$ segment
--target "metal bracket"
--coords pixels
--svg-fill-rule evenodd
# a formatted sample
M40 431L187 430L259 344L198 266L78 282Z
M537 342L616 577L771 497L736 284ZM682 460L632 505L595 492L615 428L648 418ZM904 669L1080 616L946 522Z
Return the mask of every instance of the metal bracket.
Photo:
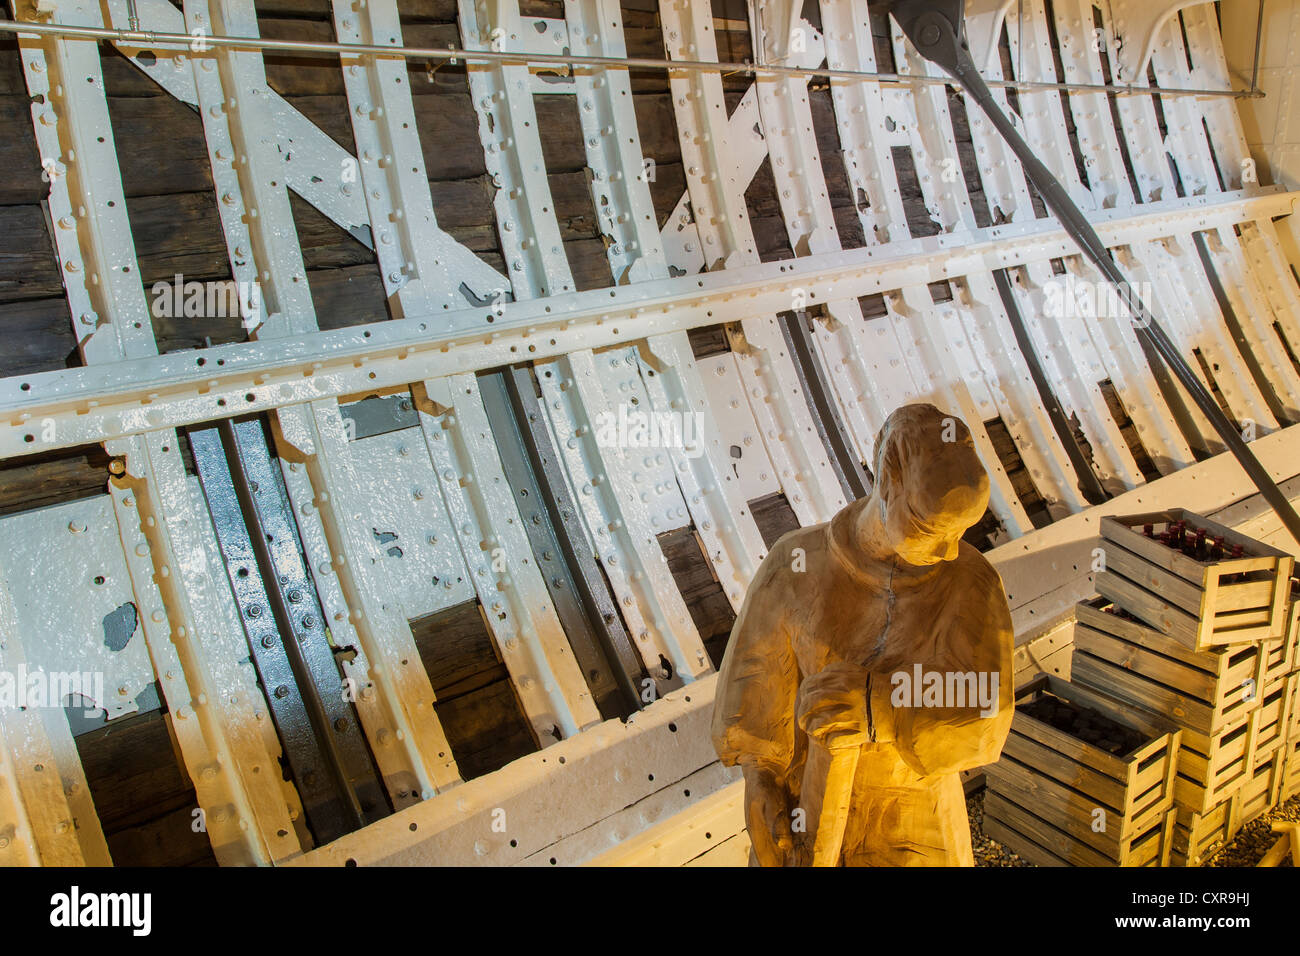
M0 862L6 865L89 866L111 866L110 856L73 739L60 702L24 705L13 699L0 704ZM0 568L0 673L9 679L9 695L27 693L16 685L28 672L18 614L4 574Z
M426 381L427 402L417 401L426 441L471 579L522 706L539 743L544 746L570 736L600 720L600 714L550 600L502 467L474 374Z
M325 621L310 577L300 555L297 533L279 472L266 446L259 418L235 423L228 419L216 426L189 432L196 463L250 651L317 842L325 843L385 815L387 808L326 635Z

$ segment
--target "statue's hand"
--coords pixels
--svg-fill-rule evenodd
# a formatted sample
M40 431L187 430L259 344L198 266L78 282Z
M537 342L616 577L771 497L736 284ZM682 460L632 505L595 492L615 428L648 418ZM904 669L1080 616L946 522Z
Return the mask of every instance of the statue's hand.
M792 823L788 791L771 771L751 766L744 769L746 788L746 824L755 856L762 867L784 867L792 861L793 841Z
M867 708L866 693L869 671L859 665L841 662L829 665L820 672L804 679L799 688L796 710L797 724L808 735L830 749L861 745L867 742Z

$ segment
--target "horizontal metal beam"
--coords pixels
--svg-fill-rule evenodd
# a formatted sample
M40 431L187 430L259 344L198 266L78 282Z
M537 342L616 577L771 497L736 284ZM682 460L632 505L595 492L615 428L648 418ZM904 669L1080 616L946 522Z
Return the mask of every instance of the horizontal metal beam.
M328 53L440 60L540 64L718 72L749 75L767 74L848 79L870 79L881 83L911 86L917 83L952 85L953 81L941 78L818 68L789 67L744 63L629 57L583 56L525 51L469 51L453 48L430 48L271 39L221 35L163 33L2 20L0 32L112 41L134 46L169 43L201 43L208 47L226 47L298 53ZM1113 84L1109 85L989 80L989 86L1029 89L1105 92L1143 95L1251 98L1264 96L1262 92L1249 90L1166 88Z
M1037 220L790 260L739 267L718 272L505 304L484 310L468 310L100 364L0 380L0 459L345 395L461 372L639 340L654 334L741 319L746 316L787 309L793 289L803 289L810 305L958 277L972 272L1078 255L1076 244L1055 221ZM1092 223L1107 246L1291 214L1300 194L1271 187L1148 203L1140 208L1096 212ZM447 325L464 325L477 322L479 332L445 332Z

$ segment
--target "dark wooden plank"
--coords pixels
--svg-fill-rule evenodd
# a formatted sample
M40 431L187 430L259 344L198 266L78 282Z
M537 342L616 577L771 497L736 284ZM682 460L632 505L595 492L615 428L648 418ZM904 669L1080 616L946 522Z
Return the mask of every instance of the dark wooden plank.
M109 97L149 97L170 95L143 70L114 46L109 44L101 44L101 70L104 80L104 87Z
M658 540L673 577L715 667L720 665L735 617L734 612L712 568L693 526L659 534Z
M215 194L210 188L192 193L128 197L126 204L141 275L152 304L152 285L158 281L172 282L178 273L186 281L225 281L231 278L229 259Z
M94 496L106 493L109 457L100 445L83 445L6 460L0 464L0 516Z
M718 354L722 354L731 351L730 342L726 332L725 323L710 326L696 327L688 331L688 338L692 348L693 356L698 359Z
M496 769L517 758L538 749L530 727L521 710L476 599L411 621L412 634L437 698L434 706L463 779L470 779Z
M295 53L268 51L263 58L269 87L282 95L325 94L343 94L344 86L339 57L335 54L321 52ZM269 39L295 40L332 43L337 40L330 20L282 19L260 14L258 27L262 36Z
M571 239L564 243L564 250L572 272L576 291L582 291L610 287L614 285L613 277L606 257L604 240L598 239Z
M421 140L427 175L434 180L463 179L487 174L482 147L479 136L477 116L467 92L433 97L415 97L414 102L415 117Z
M17 37L12 34L2 34L0 38L0 96L15 94L26 95L26 87L18 51Z
M585 169L565 172L549 172L547 177L553 205L561 235L564 240L597 238L600 234L599 223L595 211L587 173Z
M983 426L992 444L1020 502L1036 528L1050 524L1052 520L1043 498L1025 465L1009 429L1001 416L984 422Z
M319 327L324 330L389 320L390 316L381 276L375 266L362 265L338 269L325 270L307 274Z
M506 674L484 620L477 600L471 600L410 621L413 638L435 693L440 700L448 700L501 679Z
M105 834L111 857L115 866L186 867L194 866L215 867L217 862L206 832L195 831L193 811L197 806L196 800L194 805L179 806L139 825Z
M663 230L681 198L685 195L687 188L684 166L680 162L660 163L656 161L654 167L647 167L647 174L650 178L649 186L659 228Z
M0 168L6 172L0 179L0 204L37 203L48 195L48 184L43 180L39 152L36 146L30 110L30 102L24 87L20 87L16 92L0 95Z
M35 204L0 206L0 301L16 301L26 299L58 297L64 294L58 262L46 225L42 206Z
M66 299L52 298L0 305L0 340L6 344L0 351L0 375L7 376L73 367L81 365Z
M754 236L756 250L762 262L780 261L794 258L794 253L789 243L784 221L780 216L758 217L751 215L750 220Z
M503 679L474 691L446 701L439 700L434 706L463 779L469 780L495 770L516 759L539 749L508 680Z
M109 110L125 195L131 197L214 190L201 118L192 108L169 96L150 97L109 97Z
M177 757L163 711L159 710L120 719L75 738L89 788L115 864L119 866L144 865L216 865L207 835L193 826L198 802L190 779Z
M749 502L749 508L767 547L771 548L782 535L800 527L797 517L783 493L778 492Z

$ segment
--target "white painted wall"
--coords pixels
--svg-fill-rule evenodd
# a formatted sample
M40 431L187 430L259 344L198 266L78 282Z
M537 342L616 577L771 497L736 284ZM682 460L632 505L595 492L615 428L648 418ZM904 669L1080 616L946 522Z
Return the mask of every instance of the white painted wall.
M1283 184L1289 189L1300 188L1300 0L1261 0L1264 4L1264 22L1261 41L1258 86L1266 95L1262 98L1238 101L1244 129L1262 184ZM1260 0L1223 0L1220 9L1224 50L1235 88L1249 89L1255 45L1256 29Z

